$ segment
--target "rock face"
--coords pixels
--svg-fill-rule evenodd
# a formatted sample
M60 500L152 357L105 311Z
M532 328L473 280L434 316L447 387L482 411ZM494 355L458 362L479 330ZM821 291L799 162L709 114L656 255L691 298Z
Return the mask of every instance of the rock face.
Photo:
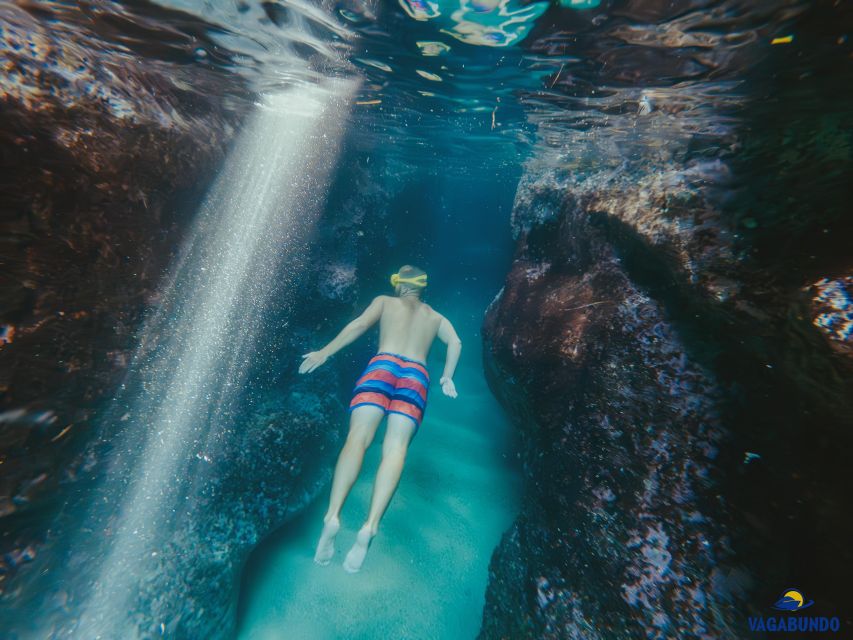
M719 392L713 375L692 360L661 304L639 289L630 279L602 229L593 227L582 208L568 207L559 218L524 235L503 292L490 308L485 323L488 379L494 390L516 416L522 429L530 502L505 538L492 563L492 579L484 619L483 638L588 638L702 636L716 631L710 612L715 609L730 624L735 616L714 586L716 567L730 555L723 525L725 514L715 496L719 447L725 435L716 401Z
M504 287L489 308L484 323L484 364L491 387L515 420L522 438L528 500L492 558L481 638L747 638L749 615L764 615L786 586L811 590L824 615L839 615L848 633L853 627L845 606L853 527L843 488L853 430L850 279L853 263L842 238L850 238L849 193L853 172L850 101L849 64L846 39L817 36L849 22L849 11L820 4L799 7L779 23L810 44L807 51L766 46L742 47L714 69L721 74L670 85L653 60L679 65L700 59L677 53L681 38L661 27L647 37L661 45L641 56L638 48L614 47L607 63L585 69L606 87L605 96L620 91L619 79L631 78L631 90L648 81L636 107L586 112L568 102L565 113L540 118L538 148L519 185L512 218L518 248ZM657 12L684 11L690 3L628 3L626 11L648 10L648 24L656 24ZM583 70L554 77L553 84L576 96L583 92ZM610 47L607 39L581 31L576 46ZM682 13L685 20L715 20L716 13L704 10ZM750 84L748 92L731 92L720 78ZM606 30L613 14L595 16ZM552 42L544 37L536 47L548 52ZM558 127L561 118L577 127Z
M242 117L241 83L212 67L187 66L173 60L193 37L178 30L142 65L134 64L134 48L123 41L122 20L131 21L134 16L95 11L85 17L75 8L54 6L50 11L7 4L2 9L5 74L2 89L4 120L2 129L4 210L3 227L5 274L2 284L3 307L0 334L0 386L4 391L0 416L0 511L4 531L0 578L5 583L18 564L34 557L42 523L35 525L26 512L49 505L62 484L71 482L94 463L80 454L92 434L100 400L111 395L127 367L136 327L146 306L156 302L156 287L195 200L201 197ZM164 12L166 19L179 19L182 14Z
M0 383L4 392L0 417L0 515L3 531L0 566L4 634L28 636L32 611L45 614L38 624L58 629L73 624L82 596L75 585L54 583L65 560L83 575L95 569L85 555L63 547L79 527L92 486L103 476L125 417L109 402L127 375L142 320L162 302L158 291L195 212L252 103L252 94L228 66L227 53L207 40L200 19L142 3L131 8L118 5L85 13L57 6L34 13L12 5L2 8L8 77L3 81L4 225L6 276L1 285L5 306L0 324ZM358 166L364 158L349 156L358 189L336 195L341 210L324 222L310 259L322 268L303 270L298 291L308 294L270 308L268 341L250 381L253 392L214 462L202 446L193 462L205 489L175 528L174 539L146 562L152 578L139 592L134 621L140 633L191 638L227 637L233 630L240 567L251 546L314 498L328 483L331 466L345 432L345 405L355 371L347 359L336 359L308 380L296 374L300 354L318 347L353 316L360 293L355 274L369 258L363 236L374 233L369 250L383 250L382 221L387 188ZM213 52L207 64L191 64L203 49ZM92 550L110 532L92 532Z
M844 543L851 529L837 475L845 462L835 446L849 447L851 411L849 340L841 331L850 308L843 258L829 241L822 249L822 264L793 271L787 260L761 260L753 248L766 238L738 233L746 205L736 197L736 174L746 180L746 167L726 155L713 160L686 157L644 165L624 164L619 171L579 172L560 169L560 162L532 163L519 188L512 220L519 240L515 258L504 288L489 308L484 322L485 366L492 389L515 418L522 437L528 501L493 557L481 638L648 638L733 637L747 632L746 620L788 584L821 584L827 611L839 603L845 579L836 562L849 556ZM839 225L833 211L815 214L809 226ZM816 269L839 275L817 279Z

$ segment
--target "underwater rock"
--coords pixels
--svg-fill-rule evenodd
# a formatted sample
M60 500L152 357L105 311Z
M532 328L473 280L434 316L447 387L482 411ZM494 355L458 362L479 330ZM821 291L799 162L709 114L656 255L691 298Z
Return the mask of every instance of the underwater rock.
M82 12L75 7L6 4L0 9L4 26L1 42L6 68L0 91L4 115L0 138L4 153L2 227L6 276L0 286L5 304L0 319L0 386L3 390L0 423L0 507L6 532L0 549L7 558L16 558L40 537L39 526L21 512L52 503L61 484L71 482L94 463L82 454L103 399L110 397L126 370L136 328L146 306L157 304L156 287L188 217L216 169L241 118L242 82L209 66L183 65L177 57L192 37L171 29L160 50L136 51L119 25L130 26L135 16L116 5L122 19L105 10ZM1 591L18 562L0 561ZM160 20L180 18L181 13L162 10ZM147 19L137 14L137 25Z
M765 247L783 232L769 210L755 226L743 223L756 210L743 188L754 158L733 158L727 149L714 158L675 154L578 171L570 158L533 159L518 189L512 220L518 250L502 291L489 308L484 323L484 362L490 386L518 424L528 488L524 509L492 557L481 638L730 638L777 590L792 582L822 584L826 607L842 606L849 529L841 478L853 420L849 341L849 282L849 262L849 254L823 229L839 218L835 208L798 221L809 247L797 250L821 261L798 260ZM773 191L781 221L792 198L780 180ZM754 140L764 156L772 152Z
M837 351L849 357L853 356L853 276L848 275L836 278L822 278L806 289L812 294L811 305L813 324L820 329L827 338L829 345Z
M331 476L331 463L346 433L340 416L345 414L343 386L335 369L329 366L308 379L285 371L276 388L267 389L230 416L228 428L216 437L198 444L198 449L188 457L187 472L172 480L182 493L193 498L171 508L165 525L170 533L147 552L134 558L133 574L140 577L126 611L127 627L142 637L209 638L233 638L243 563L250 550L272 529L283 524L313 501L327 486ZM80 492L55 521L37 563L38 575L22 571L4 600L26 607L39 602L40 618L31 624L75 635L80 613L87 611L87 587L102 569L103 550L109 559L110 540L118 534L121 523L111 514L102 531L75 536L86 511L91 508L91 493ZM2 624L11 637L31 637L29 616ZM8 571L35 558L35 549L29 548L4 555ZM100 454L110 444L93 442L90 446ZM62 570L69 569L74 579L58 581L54 576L69 575Z
M566 206L575 206L593 214L598 222L606 227L609 237L618 243L624 254L628 251L654 253L661 268L670 272L687 288L700 290L711 299L727 300L738 294L736 283L731 274L737 270L741 257L735 250L731 232L722 224L718 203L721 193L731 189L731 171L725 162L717 159L682 163L673 162L648 172L626 163L615 170L586 173L562 171L551 162L547 168L538 167L534 175L522 178L512 215L513 231L516 236L557 217Z
M91 537L91 544L73 545L87 509L86 499L115 457L120 432L134 420L120 402L109 402L125 381L143 317L164 304L159 292L166 269L178 255L185 232L245 115L253 108L252 95L233 71L222 73L215 64L181 64L183 45L204 40L201 21L159 7L151 14L139 7L111 6L82 19L77 13L57 17L55 31L20 8L3 9L9 28L4 45L18 72L5 84L3 142L10 169L3 174L10 214L4 222L10 276L1 284L7 305L0 320L0 379L5 394L0 411L0 462L3 470L0 509L5 534L0 552L0 586L5 611L0 622L6 632L26 637L32 623L72 632L85 601L87 582L101 568L91 561L106 549L117 525ZM372 173L360 172L357 189L346 188L317 234L310 256L297 252L283 270L299 276L298 296L275 296L269 307L263 352L255 358L247 403L224 442L201 444L189 462L198 472L175 480L175 486L197 497L173 523L175 532L168 545L139 560L145 579L128 612L128 621L145 637L217 638L233 636L242 563L257 542L308 504L328 485L334 460L346 431L345 402L360 363L338 357L308 379L296 375L300 354L320 346L356 314L357 274L391 240L382 230L388 195ZM150 29L167 28L162 47L135 51L118 25L136 28L143 21ZM153 354L167 339L151 335L141 351ZM70 568L75 583L56 585L60 565ZM130 12L142 10L126 23L108 12ZM35 609L45 613L39 621L30 620Z
M290 380L285 393L271 395L236 425L225 449L212 458L199 453L199 465L208 468L199 472L201 488L167 547L159 551L141 570L151 577L143 583L144 590L138 594L136 618L142 632L157 636L161 620L171 621L166 635L185 638L227 638L233 636L243 561L251 549L275 527L284 524L325 490L331 478L330 461L340 448L345 431L336 427L345 411L336 377L331 370L310 380Z
M719 593L712 576L730 555L725 528L726 507L719 497L717 457L726 435L717 405L719 392L714 376L691 359L661 305L633 285L602 230L591 225L583 209L568 207L557 221L542 225L521 236L518 252L501 296L489 307L484 326L487 379L522 427L524 469L529 481L528 501L492 560L481 638L585 638L680 637L712 635L735 617L730 594Z

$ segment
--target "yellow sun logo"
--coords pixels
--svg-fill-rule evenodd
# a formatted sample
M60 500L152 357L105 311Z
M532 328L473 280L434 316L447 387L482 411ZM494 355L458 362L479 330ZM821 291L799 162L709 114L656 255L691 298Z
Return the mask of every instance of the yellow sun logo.
M773 606L776 610L789 611L797 611L812 605L814 601L806 601L802 593L797 589L787 589L781 596Z

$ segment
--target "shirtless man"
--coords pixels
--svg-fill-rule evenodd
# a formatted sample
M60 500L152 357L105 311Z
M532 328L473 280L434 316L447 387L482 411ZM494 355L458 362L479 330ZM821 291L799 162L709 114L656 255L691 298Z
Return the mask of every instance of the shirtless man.
M452 378L461 353L461 340L448 320L419 299L427 283L427 274L417 267L406 265L390 277L397 297L381 295L375 298L362 314L350 323L327 345L318 351L305 354L298 373L308 373L320 366L331 356L355 340L378 321L380 326L379 348L356 383L351 402L349 434L336 464L328 509L314 559L319 565L328 565L334 553L334 539L340 527L340 510L361 469L363 458L383 417L388 414L386 435L383 442L382 459L377 473L368 516L343 564L345 570L353 574L360 570L369 546L399 481L410 441L419 428L425 408L429 384L426 360L435 337L447 344L446 362L440 384L445 395L454 398L458 396Z

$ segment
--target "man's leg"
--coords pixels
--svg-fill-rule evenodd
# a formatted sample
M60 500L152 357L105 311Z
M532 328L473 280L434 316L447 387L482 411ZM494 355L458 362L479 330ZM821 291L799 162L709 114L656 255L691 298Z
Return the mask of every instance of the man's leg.
M383 409L373 405L362 405L354 409L350 415L350 425L347 439L339 455L334 474L327 513L324 518L324 525L314 558L315 562L322 565L328 564L334 554L334 539L340 527L340 511L360 471L365 453L374 438L376 430L384 415Z
M386 433L383 443L382 459L376 477L368 518L357 535L356 542L348 554L344 562L344 568L350 572L357 572L361 567L371 540L378 530L379 523L387 508L400 480L409 443L414 433L414 423L410 418L389 412Z

